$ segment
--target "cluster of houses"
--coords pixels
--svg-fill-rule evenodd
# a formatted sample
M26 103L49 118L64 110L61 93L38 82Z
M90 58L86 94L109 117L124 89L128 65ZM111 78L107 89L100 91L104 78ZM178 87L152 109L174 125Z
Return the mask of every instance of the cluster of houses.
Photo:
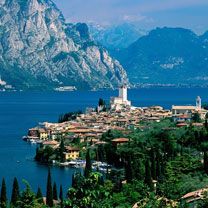
M151 121L158 122L162 119L167 118L172 118L180 124L187 121L190 121L194 113L198 113L203 120L208 111L201 107L201 101L200 97L197 97L196 106L172 106L172 110L164 110L162 106L142 107L135 107L131 106L131 102L127 98L127 86L122 86L119 90L119 96L117 97L111 98L110 104L111 104L110 110L106 111L90 111L87 113L78 115L75 120L61 123L53 123L45 122L34 128L29 129L28 135L24 138L33 142L39 142L46 146L51 146L55 148L59 145L58 141L62 138L66 140L72 141L78 139L82 142L90 142L95 145L100 143L101 135L111 129L122 131L127 134L130 129L139 128L141 121ZM79 155L79 149L72 147L66 147L66 159L71 158L76 159Z

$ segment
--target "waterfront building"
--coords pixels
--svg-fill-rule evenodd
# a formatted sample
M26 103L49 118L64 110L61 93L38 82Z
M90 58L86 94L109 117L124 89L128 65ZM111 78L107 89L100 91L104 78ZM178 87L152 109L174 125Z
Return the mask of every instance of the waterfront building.
M79 158L79 155L80 149L76 147L66 146L65 149L67 151L64 152L65 160L71 159L75 159Z
M112 109L117 109L115 110L122 109L122 107L131 107L131 103L132 102L128 101L127 96L128 96L127 87L126 85L122 85L119 89L119 96L117 97L112 97L110 101L111 110Z
M48 138L48 133L44 128L40 128L39 130L38 128L39 138L41 140L47 140Z

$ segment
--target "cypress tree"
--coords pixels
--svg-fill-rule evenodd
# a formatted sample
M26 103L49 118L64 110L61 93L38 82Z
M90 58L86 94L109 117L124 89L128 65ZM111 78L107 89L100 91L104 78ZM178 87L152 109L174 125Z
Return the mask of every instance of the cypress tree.
M43 198L42 192L39 186L37 192L36 197L38 201L38 203L43 204L44 203Z
M52 183L51 176L50 167L48 170L47 185L46 201L46 205L50 206L48 207L53 207L53 198Z
M98 157L98 160L102 162L104 162L104 150L103 145L98 145L97 153Z
M54 200L58 200L58 196L56 183L54 181L53 188L53 198Z
M129 156L128 154L126 163L125 168L125 173L127 182L131 182L133 178L133 174L132 163L132 159L130 154Z
M11 203L13 206L17 206L17 202L19 201L20 195L19 186L17 178L15 176L13 183L12 194L11 199Z
M208 173L208 152L206 151L204 151L204 170L206 173L207 175Z
M84 175L86 178L90 176L89 175L92 170L91 162L90 153L89 149L87 149L86 158L86 165L85 166Z
M60 207L63 208L63 192L62 185L60 185L60 191L59 195L60 203Z
M72 178L72 187L75 188L76 186L76 178L75 173L73 173Z
M156 161L154 150L151 149L151 154L150 152L151 160L151 175L154 180L156 180L157 176L156 178L156 163L155 159Z
M205 121L205 125L204 123L205 127L205 128L208 132L208 122L206 117Z
M2 208L6 208L7 206L7 201L6 186L5 180L3 177L1 189L0 203L0 207Z
M146 183L152 192L153 190L153 184L151 174L150 163L148 159L147 159L145 163L145 181L144 179L145 185Z
M160 178L161 174L161 166L159 158L157 158L156 161L156 173L157 179Z
M64 153L65 149L65 146L64 141L65 140L61 139L60 148L59 146L60 150L59 148L60 154L60 161L63 162L65 161Z

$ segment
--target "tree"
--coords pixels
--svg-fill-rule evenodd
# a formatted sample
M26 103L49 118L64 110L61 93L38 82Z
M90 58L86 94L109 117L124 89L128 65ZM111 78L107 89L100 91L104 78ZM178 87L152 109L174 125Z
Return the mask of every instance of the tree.
M157 150L156 153L156 175L158 180L160 181L162 179L161 176L162 178L161 173L161 156L159 150Z
M192 120L195 122L201 122L200 114L198 113L194 113L192 117Z
M154 180L156 180L157 176L156 175L156 158L155 153L153 149L152 148L150 153L151 161L151 175Z
M147 186L153 191L153 184L151 174L150 163L148 158L145 163L145 180L144 181Z
M100 202L110 196L110 194L104 190L102 186L99 184L101 175L100 173L90 173L88 177L87 178L81 175L80 175L76 177L81 177L76 181L79 181L79 185L75 188L70 188L67 194L68 198L65 202L65 207L76 207L87 208L94 207L94 208L98 207L102 207L104 206L100 206Z
M125 169L125 173L127 182L131 182L133 179L133 173L132 160L132 156L130 155L128 155L126 159L127 161L126 162Z
M207 175L208 173L208 152L206 151L204 151L204 170L206 173Z
M19 186L17 178L15 176L13 183L12 194L11 199L11 203L13 206L17 206L17 203L20 197Z
M105 102L101 97L98 102L98 106L100 109L100 111L104 111L104 113L107 109L106 108L106 103ZM98 112L98 109L97 110Z
M38 203L38 199L37 201L35 194L32 191L29 184L27 183L29 182L24 181L25 185L26 183L26 188L22 193L20 197L20 199L17 203L18 206L16 207L27 208L42 208L43 206L43 205Z
M98 105L99 106L105 106L105 101L101 98L99 98Z
M59 195L60 203L60 207L63 208L63 189L61 184L60 186L60 191Z
M58 196L56 183L54 181L53 188L53 198L54 200L58 200Z
M205 120L205 124L204 125L206 130L208 130L208 122L206 118Z
M7 201L6 186L5 180L3 177L2 182L1 191L0 202L1 208L6 208L7 206Z
M52 185L51 172L49 167L48 171L47 184L46 202L46 205L50 206L48 207L53 207L53 194Z
M202 151L204 155L203 162L204 166L204 170L206 173L207 175L208 173L208 142L201 142L200 147L199 147L201 151Z
M37 194L36 193L36 198L40 204L43 204L44 203L43 198L42 192L40 188L41 187L38 187Z
M64 157L65 147L64 141L62 138L61 141L59 148L60 156L60 161L63 162L65 161L65 155Z
M86 158L86 164L84 172L84 176L87 177L88 177L92 170L91 162L90 153L89 149L87 149Z
M98 156L97 160L103 162L105 161L105 154L103 145L98 145L97 152L97 158Z

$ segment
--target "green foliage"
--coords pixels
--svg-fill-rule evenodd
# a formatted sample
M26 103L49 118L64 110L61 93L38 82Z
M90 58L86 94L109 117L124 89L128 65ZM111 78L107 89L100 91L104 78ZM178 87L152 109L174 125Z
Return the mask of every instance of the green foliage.
M65 147L64 141L62 138L61 141L59 148L60 156L60 161L63 162L65 161L65 155L64 157Z
M86 158L86 163L84 172L84 176L87 177L89 176L92 170L91 161L90 155L90 151L91 150L87 149Z
M61 123L68 121L75 120L76 119L78 115L82 114L82 111L80 110L78 111L66 113L62 115L59 116L58 122Z
M76 175L76 182L74 187L69 189L68 194L68 198L65 202L65 206L63 207L70 208L72 207L77 208L94 208L102 207L99 202L102 202L103 199L110 197L109 188L108 191L103 189L99 182L100 180L101 175L98 173L90 173L88 177L86 179L84 176L80 175Z
M102 107L100 106L105 106L105 101L101 98L99 98L98 105L98 106Z
M49 167L48 171L47 184L46 200L46 204L50 207L53 207L53 194L52 185L51 172Z
M38 203L38 199L37 201L35 194L32 191L29 184L27 183L29 182L24 181L24 182L26 186L25 190L21 193L20 199L17 204L18 204L18 207L25 208L43 208L43 205Z
M103 141L110 142L112 139L117 138L123 137L123 135L121 131L115 130L108 130L107 132L103 134L101 140Z
M153 185L151 173L150 164L149 159L147 159L145 163L145 177L144 181L145 183L150 189L151 190L153 191Z
M143 199L137 203L137 206L140 208L148 208L152 207L157 208L179 208L179 206L178 202L172 200L168 200L168 199L163 197L159 197L155 196L152 192L149 196Z
M122 133L117 131L109 131L103 134L102 138L106 143L95 148L87 149L86 156L86 167L83 175L79 173L74 174L72 180L72 187L69 189L66 200L64 200L62 186L60 188L60 192L59 196L60 202L60 207L71 208L109 208L113 207L117 208L132 207L136 202L140 208L152 207L159 208L167 207L172 208L185 207L189 205L177 203L184 194L206 187L208 183L208 131L203 127L192 127L176 128L174 123L169 120L165 120L159 123L144 123L142 129L133 130L128 136L131 142L116 146L112 145L112 139L122 136ZM91 157L101 161L107 161L115 166L107 173L104 178L102 174L93 172L91 165ZM39 201L40 197L35 196L27 186L25 191L21 195L18 204L23 203L20 207L26 207L26 202L30 199L33 206L41 207L42 201ZM51 175L49 169L47 185L47 200L48 206L52 207L52 203L53 199L57 199L57 189L55 183L52 191L52 185ZM51 152L50 148L41 148L37 150L37 158L47 157L49 162L54 154L61 158L61 146L64 147L63 143L57 151ZM198 201L197 207L206 207L208 203L207 195ZM153 179L156 184L156 191L153 186Z
M52 147L48 146L44 147L44 148L42 147L38 148L36 152L35 159L36 161L44 163L48 163L47 164L52 162L53 159L57 159L56 158L55 150Z
M6 208L7 206L7 198L6 185L4 177L2 180L1 190L0 203L1 208Z
M199 113L194 113L192 117L193 122L201 122L201 119Z
M37 194L36 193L36 198L39 204L43 204L44 203L43 198L42 192L40 188L41 187L38 187Z
M61 184L60 186L60 191L59 195L60 203L60 207L63 208L64 207L63 200L63 189Z
M58 196L56 183L54 181L53 188L53 198L54 200L58 200Z
M15 176L13 183L12 193L11 200L11 205L15 207L17 206L17 202L19 201L20 196L19 185L16 177Z

